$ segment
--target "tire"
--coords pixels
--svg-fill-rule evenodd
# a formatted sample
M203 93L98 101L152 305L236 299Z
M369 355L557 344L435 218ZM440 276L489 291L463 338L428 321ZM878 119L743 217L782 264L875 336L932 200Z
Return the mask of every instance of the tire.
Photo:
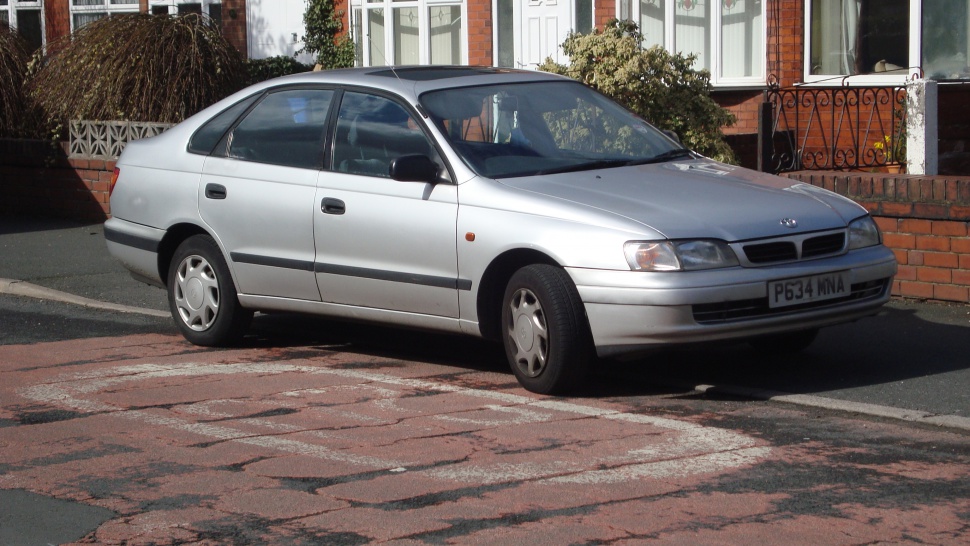
M501 330L508 360L515 376L524 388L537 394L565 394L575 391L584 379L595 354L584 306L574 285L566 272L558 267L541 264L534 264L519 269L511 278L504 293Z
M237 293L227 265L219 248L209 235L195 235L182 242L177 248L169 265L167 293L171 312L178 328L184 337L193 344L204 346L228 346L238 342L249 326L253 313L241 307L237 298Z
M808 348L815 340L819 332L818 328L772 335L756 338L749 340L749 344L758 352L765 355L787 355L799 353Z

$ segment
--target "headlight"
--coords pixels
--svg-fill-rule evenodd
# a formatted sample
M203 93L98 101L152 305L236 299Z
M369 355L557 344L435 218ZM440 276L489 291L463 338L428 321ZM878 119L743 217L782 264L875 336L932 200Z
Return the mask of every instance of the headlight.
M729 267L739 265L736 255L725 242L697 239L696 241L675 241L629 242L624 245L624 252L631 269L645 271L687 271Z
M855 220L849 224L849 250L862 248L877 245L881 243L881 238L879 230L873 219L869 216L865 216Z

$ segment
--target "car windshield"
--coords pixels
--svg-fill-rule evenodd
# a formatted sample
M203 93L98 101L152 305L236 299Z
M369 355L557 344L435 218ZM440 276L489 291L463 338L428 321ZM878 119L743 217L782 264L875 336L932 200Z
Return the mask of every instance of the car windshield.
M426 93L419 99L432 119L467 165L480 175L492 178L527 176L604 168L664 161L690 156L690 152L678 143L627 110L580 83L564 82L537 82L448 89Z

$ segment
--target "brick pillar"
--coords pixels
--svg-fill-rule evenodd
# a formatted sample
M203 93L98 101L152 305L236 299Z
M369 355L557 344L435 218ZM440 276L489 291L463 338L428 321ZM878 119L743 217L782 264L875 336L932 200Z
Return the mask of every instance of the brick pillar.
M246 10L246 0L223 0L223 32L228 41L237 49L244 58L248 58L247 8Z

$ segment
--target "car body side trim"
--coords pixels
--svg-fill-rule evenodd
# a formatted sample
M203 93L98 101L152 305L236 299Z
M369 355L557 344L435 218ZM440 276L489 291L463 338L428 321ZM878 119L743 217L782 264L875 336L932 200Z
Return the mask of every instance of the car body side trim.
M472 289L472 281L468 279L453 278L383 270L331 264L316 262L314 266L314 272L372 279L421 285L442 288L447 288L468 291Z
M161 241L150 238L140 236L114 229L105 224L104 231L104 238L108 241L146 251L157 253Z
M314 271L314 266L312 261L300 260L266 256L235 252L231 252L230 257L233 262L267 266L306 271Z

